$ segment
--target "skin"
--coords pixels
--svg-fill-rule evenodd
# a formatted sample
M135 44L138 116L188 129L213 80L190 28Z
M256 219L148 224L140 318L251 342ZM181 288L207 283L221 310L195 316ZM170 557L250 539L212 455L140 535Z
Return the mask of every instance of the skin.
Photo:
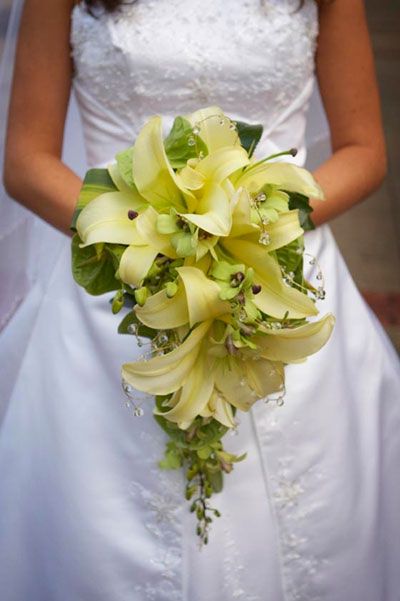
M4 183L10 195L66 234L70 234L69 226L82 181L61 160L63 133L71 86L72 70L69 41L70 15L74 0L26 0L21 24L9 118L4 175ZM318 80L331 132L333 156L316 170L315 175L325 192L326 202L313 202L314 209L313 218L316 224L324 223L349 209L379 187L386 173L386 157L377 86L370 42L362 0L336 0L320 7L320 33L316 60Z

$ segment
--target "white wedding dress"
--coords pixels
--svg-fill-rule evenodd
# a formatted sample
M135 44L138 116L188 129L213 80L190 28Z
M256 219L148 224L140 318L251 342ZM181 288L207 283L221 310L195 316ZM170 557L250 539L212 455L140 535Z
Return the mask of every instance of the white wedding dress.
M226 448L248 454L246 461L237 465L214 502L223 516L214 522L208 547L198 550L194 520L183 497L184 478L180 472L161 472L156 463L163 453L164 437L146 404L144 417L135 418L125 404L120 382L120 364L139 355L134 337L117 335L118 318L112 315L107 297L90 297L71 280L69 239L61 238L45 251L54 257L50 267L32 285L0 337L2 402L4 407L0 436L0 597L11 601L400 601L400 373L397 358L378 322L360 297L327 226L306 235L307 251L318 257L326 280L327 300L319 302L321 313L334 312L338 321L328 345L304 363L287 368L287 393L284 407L259 402L249 414L241 414L239 435L226 437ZM166 128L174 117L214 103L234 118L265 124L259 155L297 146L297 162L304 162L306 113L313 83L314 53L318 31L316 5L310 0L296 13L297 0L152 0L141 0L114 15L91 16L79 5L72 13L71 43L75 68L74 87L81 113L89 165L104 165L120 150L131 144L146 119L155 112L166 116Z

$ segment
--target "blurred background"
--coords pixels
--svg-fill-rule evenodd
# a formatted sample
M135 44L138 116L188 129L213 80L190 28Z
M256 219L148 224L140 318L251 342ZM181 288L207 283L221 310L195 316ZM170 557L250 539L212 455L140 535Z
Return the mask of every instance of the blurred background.
M366 0L367 14L375 56L378 79L381 95L383 115L389 158L389 173L381 189L366 200L341 217L332 222L332 228L353 277L367 301L380 319L400 353L400 142L400 2L396 0ZM12 0L0 0L0 59L2 53L7 21Z

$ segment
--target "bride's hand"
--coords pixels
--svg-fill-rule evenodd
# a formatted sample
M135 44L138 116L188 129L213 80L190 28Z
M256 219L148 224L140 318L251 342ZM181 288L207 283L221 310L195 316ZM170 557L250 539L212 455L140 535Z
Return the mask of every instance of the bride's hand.
M380 106L372 52L362 0L335 0L320 6L320 30L317 53L317 75L321 93L330 126L333 154L329 160L316 170L315 175L325 191L327 202L315 202L314 207L313 219L319 224L336 217L367 196L380 185L386 173L386 153L380 113Z
M70 34L70 18L73 0L26 0L21 22L9 116L4 173L4 183L10 195L57 228L69 234L69 225L82 180L61 162L61 157L64 127L70 92L72 75L69 38Z

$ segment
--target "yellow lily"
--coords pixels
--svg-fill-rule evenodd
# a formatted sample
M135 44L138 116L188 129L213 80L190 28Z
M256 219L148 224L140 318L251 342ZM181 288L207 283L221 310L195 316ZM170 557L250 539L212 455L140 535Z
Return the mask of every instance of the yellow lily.
M223 147L240 146L240 141L237 133L233 127L230 120L226 117L221 109L217 106L211 106L197 111L184 117L191 123L192 127L199 129L199 134L206 145L210 154Z
M283 162L273 162L250 165L236 181L236 185L246 187L250 193L257 193L265 184L272 184L277 186L282 190L296 192L311 198L322 200L324 199L324 194L321 188L310 173L305 169L297 166L291 163Z
M286 314L289 319L297 319L319 314L314 303L308 296L294 288L286 285L282 277L278 261L268 253L268 249L257 243L243 239L228 239L223 239L223 247L239 262L253 268L255 273L254 281L261 286L261 291L254 297L254 303L263 313L281 320Z
M267 333L255 336L254 340L260 344L260 350L236 349L237 355L231 355L223 346L224 356L217 356L213 351L215 344L211 319L195 327L192 332L178 348L160 357L155 357L147 361L125 364L122 373L124 379L133 387L151 394L166 394L174 393L167 403L169 410L154 412L176 423L183 429L188 428L197 415L212 416L225 425L232 428L233 422L232 406L243 411L248 411L256 400L283 389L284 375L284 363L297 362L318 351L329 339L334 323L333 315L328 314L320 321L293 329L272 330Z
M166 289L162 290L150 297L142 307L137 306L135 310L137 316L142 323L154 329L169 329L178 327L189 323L191 328L197 323L211 319L230 312L229 303L221 301L219 297L220 289L217 283L209 279L198 267L184 266L176 269L180 280L177 293L172 298L168 298Z

